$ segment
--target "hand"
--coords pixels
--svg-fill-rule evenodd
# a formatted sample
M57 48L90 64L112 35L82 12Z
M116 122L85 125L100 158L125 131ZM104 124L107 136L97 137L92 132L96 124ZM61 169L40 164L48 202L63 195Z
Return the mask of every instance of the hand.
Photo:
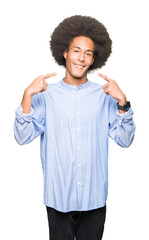
M44 80L46 79L56 75L56 73L52 73L52 74L41 75L36 78L29 86L24 92L23 98L21 104L21 105L23 109L23 113L28 114L30 113L31 109L32 96L39 92L41 92L45 91L48 85L48 83Z
M27 91L27 95L33 96L34 95L39 92L41 92L46 91L48 84L45 80L46 79L56 75L56 73L50 73L52 74L41 75L36 78L29 86L26 90Z
M103 91L104 89L105 94L110 95L119 102L119 105L124 105L126 102L127 101L126 98L125 94L123 93L117 84L115 80L111 79L108 77L100 73L98 75L108 82L109 83L106 83L103 87Z

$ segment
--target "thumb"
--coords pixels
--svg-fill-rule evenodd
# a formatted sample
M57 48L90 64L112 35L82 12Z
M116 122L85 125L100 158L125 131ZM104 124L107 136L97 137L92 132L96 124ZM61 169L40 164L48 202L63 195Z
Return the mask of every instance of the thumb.
M43 81L43 88L41 92L46 91L48 84L46 81Z

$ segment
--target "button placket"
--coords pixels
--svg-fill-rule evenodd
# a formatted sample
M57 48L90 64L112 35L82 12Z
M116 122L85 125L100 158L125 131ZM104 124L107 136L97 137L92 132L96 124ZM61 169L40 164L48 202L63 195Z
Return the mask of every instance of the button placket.
M81 170L82 172L81 167L81 138L80 136L81 132L81 128L80 124L81 120L80 103L80 96L77 92L76 94L76 161L77 177L77 184L78 188L77 186L78 192L78 205L79 207L81 200L82 202L82 187L81 189L82 182L81 175L82 177Z

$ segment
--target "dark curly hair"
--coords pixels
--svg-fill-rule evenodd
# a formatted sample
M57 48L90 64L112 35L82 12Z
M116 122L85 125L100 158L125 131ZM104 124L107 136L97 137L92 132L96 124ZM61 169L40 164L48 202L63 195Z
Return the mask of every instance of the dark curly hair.
M52 52L52 54L58 64L61 65L66 66L65 59L63 56L63 54L65 50L69 50L70 43L72 42L74 37L81 36L85 36L90 38L94 43L95 48L94 57L95 58L94 63L90 66L89 71L99 68L101 68L106 62L112 51L112 41L109 36L109 35L105 26L94 18L87 16L76 15L65 19L57 26L51 36L50 44L50 48Z

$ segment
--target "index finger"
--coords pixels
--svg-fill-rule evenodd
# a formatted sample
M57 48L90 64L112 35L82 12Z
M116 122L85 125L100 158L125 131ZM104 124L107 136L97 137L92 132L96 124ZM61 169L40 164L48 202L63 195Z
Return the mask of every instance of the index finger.
M44 75L43 76L44 79L49 78L56 75L58 73L53 73Z
M111 79L105 75L100 73L97 74L105 80L109 82L112 80L113 79Z

